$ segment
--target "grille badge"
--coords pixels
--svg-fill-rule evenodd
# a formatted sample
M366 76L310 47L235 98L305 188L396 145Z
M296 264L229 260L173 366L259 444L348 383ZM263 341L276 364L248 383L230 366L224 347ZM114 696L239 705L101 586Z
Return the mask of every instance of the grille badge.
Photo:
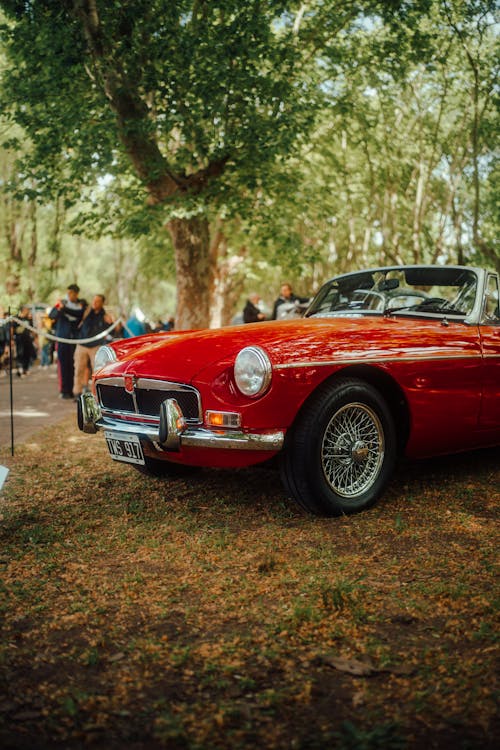
M132 375L125 375L124 378L124 382L125 390L128 394L132 394L134 393L135 385L135 377Z

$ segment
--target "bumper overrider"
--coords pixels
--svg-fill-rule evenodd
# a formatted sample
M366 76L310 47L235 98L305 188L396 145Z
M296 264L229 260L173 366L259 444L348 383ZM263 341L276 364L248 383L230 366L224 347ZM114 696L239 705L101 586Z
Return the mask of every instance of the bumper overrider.
M284 431L253 433L224 429L212 429L187 424L177 400L170 397L161 403L159 425L128 422L105 415L91 393L83 393L78 399L78 428L85 433L94 434L100 430L114 430L135 435L144 440L159 444L164 451L178 452L184 447L208 448L251 451L278 451L282 448L284 440Z

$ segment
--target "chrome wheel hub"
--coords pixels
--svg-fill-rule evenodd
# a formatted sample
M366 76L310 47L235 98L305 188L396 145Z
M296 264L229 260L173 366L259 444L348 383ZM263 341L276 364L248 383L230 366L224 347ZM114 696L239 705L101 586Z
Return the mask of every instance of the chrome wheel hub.
M351 448L351 458L354 463L361 463L367 460L369 456L369 448L363 440L356 440Z

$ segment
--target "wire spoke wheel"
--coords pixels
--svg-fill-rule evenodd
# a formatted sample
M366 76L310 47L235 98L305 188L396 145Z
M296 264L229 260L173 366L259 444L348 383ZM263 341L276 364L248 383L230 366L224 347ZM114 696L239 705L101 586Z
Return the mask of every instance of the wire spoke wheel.
M388 482L394 468L398 449L396 431L393 416L385 398L374 386L360 379L348 377L323 384L308 401L288 434L281 466L281 475L286 488L299 505L309 513L328 516L354 513L366 509L375 503Z
M325 431L321 448L321 461L325 478L335 493L346 498L355 498L367 490L375 481L380 471L384 457L384 433L379 417L368 405L360 403L350 403L339 409L332 417Z

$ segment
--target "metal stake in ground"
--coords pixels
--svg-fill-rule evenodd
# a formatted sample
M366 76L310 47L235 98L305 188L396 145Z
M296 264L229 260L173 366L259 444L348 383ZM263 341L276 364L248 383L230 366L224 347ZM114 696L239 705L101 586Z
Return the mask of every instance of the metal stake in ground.
M11 439L11 455L14 456L14 423L13 400L13 375L12 377L13 359L12 334L11 312L9 307L8 311L9 329L9 377L10 399L10 417Z

